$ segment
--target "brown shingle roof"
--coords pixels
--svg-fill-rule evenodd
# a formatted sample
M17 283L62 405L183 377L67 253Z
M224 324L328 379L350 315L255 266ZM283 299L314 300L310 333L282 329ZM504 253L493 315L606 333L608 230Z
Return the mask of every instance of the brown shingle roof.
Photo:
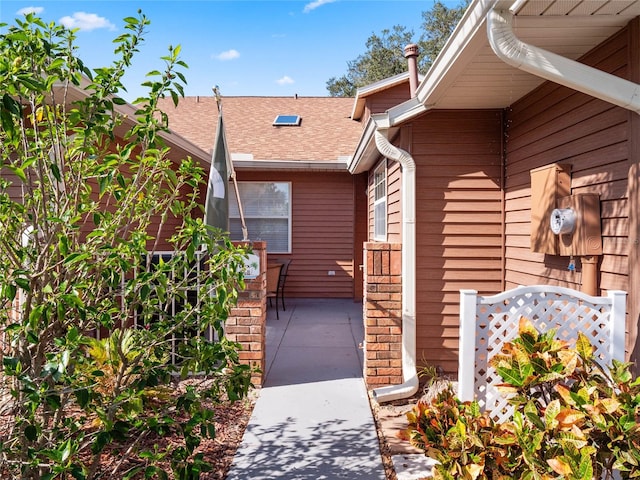
M323 97L223 97L222 102L226 137L229 150L232 154L251 154L255 160L281 160L306 162L323 161L335 161L340 157L352 155L362 132L363 125L349 118L355 101L351 98ZM211 151L214 142L217 119L217 108L215 97L187 97L181 100L177 109L170 99L164 99L160 106L167 113L171 130L183 136L207 151ZM300 126L272 126L277 115L299 115L302 119Z

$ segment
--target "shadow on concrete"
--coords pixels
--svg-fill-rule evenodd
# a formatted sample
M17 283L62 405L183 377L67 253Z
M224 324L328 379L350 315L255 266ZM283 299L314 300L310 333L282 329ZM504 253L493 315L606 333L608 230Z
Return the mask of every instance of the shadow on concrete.
M367 424L356 427L352 425L345 427L345 421L326 420L300 432L291 426L297 419L292 417L269 427L253 427L244 434L252 444L244 453L252 458L243 468L233 471L226 480L271 479L321 480L323 479L383 480L385 476L379 452L371 448L372 442L377 442L377 438L372 438L371 425Z

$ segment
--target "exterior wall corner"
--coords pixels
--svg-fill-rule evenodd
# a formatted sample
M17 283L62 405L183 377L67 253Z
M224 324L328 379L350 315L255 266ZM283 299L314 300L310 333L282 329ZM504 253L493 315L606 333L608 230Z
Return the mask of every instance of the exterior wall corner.
M363 315L365 336L364 347L364 376L367 388L372 389L382 386L402 383L402 280L401 262L402 244L396 243L366 242L364 246L364 255L365 261Z
M255 279L245 279L245 290L240 291L237 304L230 312L225 324L225 334L230 341L237 342L242 346L239 353L240 363L259 368L259 371L252 375L252 382L254 386L261 387L264 381L266 340L266 267L267 263L266 242L262 241L254 241L252 245L253 253L260 258L260 270ZM243 242L233 242L240 246Z

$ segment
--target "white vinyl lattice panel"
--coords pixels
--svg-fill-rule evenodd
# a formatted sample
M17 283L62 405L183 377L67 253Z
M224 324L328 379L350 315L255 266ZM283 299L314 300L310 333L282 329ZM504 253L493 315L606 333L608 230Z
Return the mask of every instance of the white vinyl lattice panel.
M595 297L565 288L549 286L532 286L517 288L494 296L482 297L469 290L461 291L460 336L460 363L459 374L460 396L462 401L477 399L481 407L490 412L495 421L505 421L511 414L507 399L496 388L503 381L490 365L490 358L500 351L503 345L517 336L520 317L526 317L540 331L556 330L556 337L570 343L575 342L578 332L584 333L595 347L595 354L600 360L602 365L610 365L613 359L622 360L624 355L625 309L626 292L613 291L606 297Z

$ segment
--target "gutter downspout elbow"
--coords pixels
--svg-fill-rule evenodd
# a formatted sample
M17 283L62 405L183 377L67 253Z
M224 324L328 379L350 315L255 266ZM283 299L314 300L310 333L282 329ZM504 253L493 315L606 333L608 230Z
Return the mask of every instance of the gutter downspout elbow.
M392 145L386 137L377 129L374 134L377 149L386 158L399 162L402 168L402 209L403 213L402 236L402 361L403 383L379 388L373 391L374 398L380 403L406 398L411 396L417 392L419 385L416 364L416 259L415 237L415 162L409 153Z
M514 15L509 11L492 9L487 15L487 33L490 45L496 55L504 62L514 67L542 78L635 112L640 114L640 85L608 73L537 47L524 43L515 36L512 26Z

